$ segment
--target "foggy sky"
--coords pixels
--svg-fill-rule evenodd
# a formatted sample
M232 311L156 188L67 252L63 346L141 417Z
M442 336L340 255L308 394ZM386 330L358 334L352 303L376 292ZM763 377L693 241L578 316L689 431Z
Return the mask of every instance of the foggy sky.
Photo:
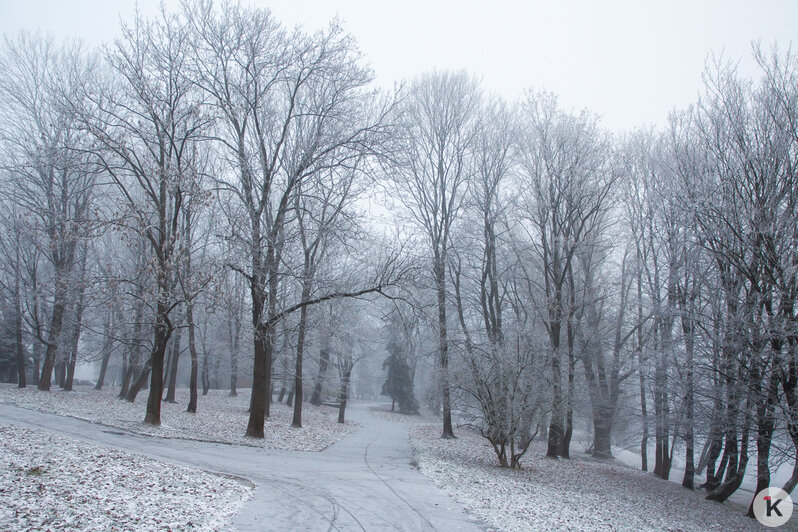
M260 0L253 3L271 8L276 18L290 25L301 24L310 30L322 27L338 14L346 29L356 37L364 55L375 70L379 84L389 88L394 82L433 68L446 69L466 68L482 77L485 88L513 100L527 87L544 88L558 94L564 108L587 108L602 115L602 123L612 131L646 125L664 125L669 111L696 101L702 72L710 50L740 62L744 73L756 72L750 58L751 40L760 40L766 46L777 40L782 48L798 40L798 2L786 0L736 1L580 1L546 2L406 0L395 2L359 0ZM23 29L50 32L56 37L79 36L92 45L111 41L118 33L119 16L130 20L135 10L134 0L0 0L0 32L11 35ZM138 0L141 13L156 15L160 0ZM179 0L165 0L168 8L179 6Z

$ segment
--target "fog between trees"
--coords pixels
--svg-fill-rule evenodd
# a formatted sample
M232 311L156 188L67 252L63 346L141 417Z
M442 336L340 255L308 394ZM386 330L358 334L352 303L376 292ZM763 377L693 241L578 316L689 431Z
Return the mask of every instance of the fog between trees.
M695 475L706 473L708 497L722 502L739 487L750 459L756 461L757 491L769 485L773 466L798 461L798 381L796 313L798 253L798 58L777 48L751 47L761 72L756 80L739 76L732 61L708 60L701 96L691 107L673 112L666 127L611 136L592 112L561 109L555 95L530 89L519 102L507 102L484 92L474 73L426 72L387 92L373 89L374 76L356 43L336 22L316 34L287 28L262 9L187 0L180 10L124 24L117 41L98 50L28 34L7 37L0 58L0 112L2 340L0 363L5 379L49 391L54 381L69 391L79 363L97 362L99 388L113 379L130 402L146 387L146 423L159 424L161 399L173 401L180 369L190 363L191 412L202 407L198 389L252 387L247 435L262 438L271 400L288 400L294 407L293 425L301 428L303 401L339 403L342 423L347 397L373 398L379 390L403 390L398 404L429 407L441 415L443 438L455 437L457 424L470 424L491 443L501 466L518 467L532 439L545 438L550 458L567 457L586 443L596 457L610 457L617 442L635 443L645 469L668 479L675 456L684 466L683 486L694 488ZM383 383L382 363L399 381ZM798 483L798 465L785 490Z

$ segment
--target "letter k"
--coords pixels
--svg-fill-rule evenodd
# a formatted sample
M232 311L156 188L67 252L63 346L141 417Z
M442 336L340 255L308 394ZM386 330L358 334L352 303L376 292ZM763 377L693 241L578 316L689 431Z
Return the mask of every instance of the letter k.
M778 508L779 503L784 499L777 499L775 503L771 503L771 497L765 497L766 502L767 506L766 511L768 517L770 517L773 511L780 517L784 517Z

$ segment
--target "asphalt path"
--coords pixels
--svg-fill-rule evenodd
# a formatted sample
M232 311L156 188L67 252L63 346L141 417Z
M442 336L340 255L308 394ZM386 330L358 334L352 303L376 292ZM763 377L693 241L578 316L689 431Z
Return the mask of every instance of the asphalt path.
M415 468L408 438L408 425L389 421L373 414L365 404L352 404L347 410L347 417L359 423L360 428L321 452L293 452L179 439L168 439L141 435L82 420L0 404L0 422L54 432L62 435L147 456L171 463L235 477L255 485L254 494L233 519L233 529L244 531L295 530L348 530L469 531L482 529L454 500L444 494Z

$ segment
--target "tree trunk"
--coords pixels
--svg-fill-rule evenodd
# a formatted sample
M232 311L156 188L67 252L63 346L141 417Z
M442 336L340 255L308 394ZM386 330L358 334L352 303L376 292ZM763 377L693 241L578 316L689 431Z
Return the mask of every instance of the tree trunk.
M25 355L23 342L21 313L18 306L15 312L15 323L14 327L15 331L15 350L17 370L17 382L19 388L26 388L27 384L26 372Z
M172 343L170 362L170 367L167 391L164 401L171 403L176 403L176 384L179 367L179 360L181 348L182 334L182 327L179 326L183 320L179 319L177 322L178 326L175 331L174 337Z
M260 324L256 327L255 340L255 354L253 366L253 381L250 405L250 414L247 431L247 436L258 438L264 438L263 429L267 411L269 385L271 349L271 338L273 334L273 326Z
M65 309L66 288L64 280L59 280L58 282L52 316L50 322L50 326L41 374L38 385L38 389L42 391L50 391L52 375L55 362Z
M279 276L278 271L277 251L273 242L269 242L267 249L267 261L264 269L253 258L253 275L250 279L252 302L252 319L254 331L254 347L253 380L250 404L250 414L246 434L251 437L263 438L265 420L269 415L271 396L271 376L274 345L275 324L272 320L276 317ZM263 282L260 272L265 270L267 274L267 283ZM268 302L268 309L265 320L263 314L264 306ZM263 290L264 285L268 287L268 292Z
M767 394L763 400L760 388L764 376L757 376L755 385L757 401L757 481L754 493L756 494L770 486L771 476L769 465L769 459L775 422L774 413L775 406L778 401L778 392L779 386L777 377L772 373L768 378L768 387ZM750 517L754 517L753 506L753 498L746 513ZM779 348L774 350L778 352Z
M67 268L63 265L56 265L55 299L53 302L53 313L50 319L50 330L47 337L47 349L44 354L44 362L42 365L42 373L39 382L38 389L42 391L49 391L52 380L53 368L56 362L55 358L58 351L59 340L61 336L61 330L64 320L64 312L66 311L67 295L67 288L66 273L71 267Z
M568 387L566 399L566 415L565 419L566 423L565 430L559 451L559 455L564 458L570 458L570 444L573 432L573 405L574 391L575 369L574 338L574 332L570 321L567 327L568 349Z
M561 386L561 371L559 345L559 326L552 325L552 333L553 346L551 363L553 384L552 397L552 409L549 427L547 451L546 456L550 458L558 458L561 444L564 435L563 424L563 402ZM557 340L553 340L556 333Z
M283 382L281 383L280 390L277 401L278 403L282 403L285 397L286 389L286 385L283 378Z
M302 427L303 380L303 355L305 339L307 319L307 307L302 307L300 311L300 316L297 343L296 351L294 389L295 391L292 427ZM302 301L308 300L310 293L310 281L306 278L303 283L302 296Z
M323 388L330 361L330 333L328 325L325 321L325 326L322 331L322 344L319 351L319 362L318 371L314 382L314 386L310 402L313 406L319 406L321 403ZM330 312L332 315L332 306L330 306Z
M54 368L55 379L58 386L63 389L66 383L67 365L68 353L64 353L64 350L69 350L68 346L63 345L63 338L58 340L60 344L58 353L56 356L56 362Z
M348 393L351 374L353 365L348 363L347 362L341 384L341 388L339 396L339 404L338 423L344 424L345 420L345 412L347 404Z
M798 483L798 458L794 463L793 471L791 476L782 488L786 493L791 494L794 489Z
M153 425L160 425L161 399L163 395L163 370L166 346L172 331L168 317L168 308L162 297L157 306L157 315L155 329L155 335L152 353L150 358L151 362L151 369L150 388L144 422ZM160 293L165 294L170 292L161 288Z
M689 418L686 422L690 424L687 429L687 433L685 435L685 444L686 448L685 453L685 468L682 486L689 489L693 489L694 485L695 468L694 459L694 437L692 425L692 405L689 406L690 411L688 414Z
M79 290L78 300L76 306L72 334L70 339L69 352L69 357L67 367L66 379L64 387L65 391L72 391L75 371L78 353L78 349L82 326L82 318L85 306L84 303L84 289L82 286Z
M119 396L120 399L126 399L130 390L130 385L141 361L142 336L144 309L143 291L144 287L142 283L137 291L135 303L135 311L133 327L127 352L127 362L125 363L123 354L123 381ZM133 396L133 400L138 392L138 389Z
M321 403L321 400L324 382L330 361L329 344L328 346L329 339L325 336L324 345L320 350L318 374L317 375L314 384L314 389L311 398L310 403L318 407Z
M177 378L179 371L179 361L182 345L182 328L178 327L175 332L171 345L170 354L168 358L167 385L167 391L164 398L164 402L172 403L176 403L176 392Z
M191 360L190 391L190 397L186 412L196 413L197 409L197 391L198 361L198 355L196 350L195 337L195 328L193 312L193 303L188 303L186 310L186 320L188 325L189 341L189 348Z
M230 391L229 395L233 397L237 396L238 361L238 357L241 323L237 320L235 320L235 325L231 325L230 360L231 365L230 370Z
M723 502L737 490L741 484L744 477L748 459L748 444L751 421L750 416L750 404L746 404L746 413L741 440L739 465L734 471L727 475L726 480L717 488L709 493L706 497L706 499L718 502Z
M130 384L134 370L130 364L128 360L125 360L123 355L122 381L120 391L117 397L120 399L126 399L129 390Z
M640 325L637 332L637 343L636 348L639 366L638 370L639 376L642 426L641 451L641 471L648 471L648 459L647 448L649 437L649 430L647 412L647 407L643 351L643 329ZM642 269L638 269L637 276L637 295L638 309L637 316L638 324L643 324L642 285Z
M795 460L792 475L784 485L782 489L790 495L798 483L798 396L795 395L798 390L798 363L797 365L794 354L795 346L791 343L791 349L788 366L789 370L781 375L781 381L788 408L787 411L787 428L793 444Z
M202 379L202 395L205 396L207 395L210 388L210 371L209 350L203 340L203 365L201 375Z
M738 422L740 406L739 383L743 381L742 375L745 368L740 366L736 361L737 355L737 332L734 318L737 314L736 295L731 289L726 288L726 310L727 316L721 347L720 374L725 382L726 393L725 402L725 412L722 425L725 431L725 440L722 458L719 466L715 474L717 485L711 493L718 491L722 486L721 481L725 475L724 485L736 476L739 461L737 433L739 426ZM746 416L748 416L748 406L746 406ZM744 428L747 435L748 427ZM746 450L748 444L744 442ZM707 481L709 485L709 475Z
M693 489L695 472L694 457L694 408L693 399L694 389L693 374L694 352L694 343L692 335L693 327L691 322L685 325L687 318L683 316L682 320L685 337L685 347L687 356L686 371L685 410L685 433L684 437L685 445L685 468L682 486L689 489Z
M220 381L221 367L222 357L209 355L209 358L211 362L209 374L209 389L221 389L222 385ZM208 353L213 353L209 348Z
M99 374L98 379L94 388L96 390L101 390L104 384L104 381L110 359L112 349L109 345L108 348L104 350L104 354L102 359L101 366Z
M133 403L135 400L138 394L144 387L150 374L152 367L152 358L149 358L139 372L135 379L130 385L124 398L129 402ZM131 378L135 370L131 367L129 371Z
M27 384L25 357L25 351L23 342L21 290L20 289L20 255L19 242L17 238L15 278L14 293L14 310L15 350L17 370L18 377L17 382L19 388L26 388ZM33 342L39 342L35 338Z
M165 355L165 360L164 364L165 370L164 380L165 384L165 390L164 397L162 397L162 402L165 401L166 397L168 394L168 385L171 376L172 354L174 342L174 334L168 343Z
M720 465L715 473L718 483L718 488L725 472L726 482L736 475L739 460L737 435L738 425L738 414L739 404L735 376L730 374L730 364L725 364L726 370L724 373L726 376L726 411L724 420L725 432L725 442Z
M114 313L112 313L106 318L103 335L104 337L102 350L103 356L101 360L101 366L98 378L94 388L96 390L101 390L104 385L104 381L106 376L108 366L113 348L113 338L112 334L114 326Z
M656 423L655 436L655 461L654 474L668 481L671 467L670 456L670 424L668 391L667 387L668 375L668 358L671 346L672 320L666 319L661 322L659 331L661 339L655 367L654 390L654 402Z
M447 320L446 315L446 282L445 275L446 259L443 253L436 253L434 265L434 272L436 279L438 313L440 380L442 400L443 427L441 437L445 439L455 438L452 424L448 358Z
M722 432L719 432L716 437L714 434L710 433L709 447L707 452L706 481L701 487L709 491L713 490L720 485L722 474L722 470L720 475L717 474L715 468L723 446L722 443Z
M713 408L712 419L708 438L705 465L703 460L699 463L698 474L706 467L706 481L701 487L711 491L718 487L720 484L722 473L718 475L715 470L723 445L723 430L722 425L723 413L722 390L723 382L717 364L717 357L714 357L713 364L713 372L715 375L713 385Z
M593 456L600 458L612 458L611 447L611 437L613 418L612 413L603 408L599 408L594 411L593 421L594 427L594 437Z
M44 347L41 341L39 341L39 331L36 331L32 349L33 360L34 366L32 374L33 380L32 384L38 386L41 373L41 363L43 356L43 349ZM38 326L36 326L37 330Z

